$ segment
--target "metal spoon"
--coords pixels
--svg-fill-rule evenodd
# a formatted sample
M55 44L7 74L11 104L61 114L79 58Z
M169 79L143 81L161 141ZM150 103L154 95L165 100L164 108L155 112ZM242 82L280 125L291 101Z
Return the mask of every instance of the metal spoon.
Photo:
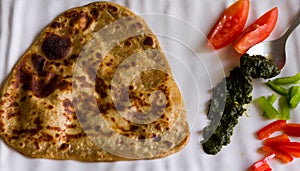
M286 47L286 43L287 39L294 29L299 25L300 21L300 12L299 12L296 18L285 33L279 38L275 40L271 41L267 41L259 43L250 48L246 53L247 53L250 55L261 55L265 56L271 60L273 61L274 65L281 69L283 68L286 62L286 55L285 51Z

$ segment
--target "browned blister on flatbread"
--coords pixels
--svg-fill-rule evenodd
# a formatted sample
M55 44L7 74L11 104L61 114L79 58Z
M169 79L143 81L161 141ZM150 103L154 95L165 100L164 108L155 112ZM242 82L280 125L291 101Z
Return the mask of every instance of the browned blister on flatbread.
M97 2L84 6L68 10L60 15L45 28L17 63L4 83L0 93L0 136L7 144L26 156L38 158L61 159L71 159L85 161L111 161L161 158L176 152L185 146L189 138L189 130L186 118L186 113L180 92L171 73L170 67L156 37L142 19L126 8L114 3L104 2Z

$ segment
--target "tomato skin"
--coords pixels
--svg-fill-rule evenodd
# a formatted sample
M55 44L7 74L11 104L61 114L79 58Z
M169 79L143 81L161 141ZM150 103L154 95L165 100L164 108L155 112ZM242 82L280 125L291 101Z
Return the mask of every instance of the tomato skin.
M226 9L212 28L208 35L208 40L212 45L215 49L219 49L228 45L234 41L242 31L246 23L248 17L249 9L250 5L249 0L238 0Z
M278 8L276 7L270 10L257 19L255 22L245 29L239 37L234 41L233 46L237 53L244 54L249 48L258 43L261 42L267 38L273 30L277 22L278 16Z

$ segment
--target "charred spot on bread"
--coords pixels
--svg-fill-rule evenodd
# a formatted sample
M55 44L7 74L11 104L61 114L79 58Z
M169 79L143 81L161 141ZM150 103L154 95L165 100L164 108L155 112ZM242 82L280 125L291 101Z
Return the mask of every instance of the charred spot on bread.
M33 55L32 53L31 59L33 66L39 75L41 75L41 74L43 71L45 63L45 58L40 55L34 53Z
M147 45L152 47L156 45L155 44L154 40L151 36L147 36L144 40L143 42L145 46L146 45Z
M69 37L64 36L60 36L52 33L48 33L45 38L44 41L41 46L42 50L46 56L49 60L56 60L61 59L65 57L69 54L72 44L72 43Z

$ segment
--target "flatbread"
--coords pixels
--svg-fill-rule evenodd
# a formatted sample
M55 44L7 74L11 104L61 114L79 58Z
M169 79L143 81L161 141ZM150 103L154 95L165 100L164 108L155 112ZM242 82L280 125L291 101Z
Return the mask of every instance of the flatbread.
M95 2L82 7L73 8L61 14L44 29L17 63L2 86L0 94L0 136L7 144L26 156L37 158L62 159L70 159L84 161L111 161L145 159L149 159L165 157L178 151L185 146L189 138L189 128L186 119L186 113L180 92L173 78L169 64L161 49L158 41L143 19L124 7L110 2Z

